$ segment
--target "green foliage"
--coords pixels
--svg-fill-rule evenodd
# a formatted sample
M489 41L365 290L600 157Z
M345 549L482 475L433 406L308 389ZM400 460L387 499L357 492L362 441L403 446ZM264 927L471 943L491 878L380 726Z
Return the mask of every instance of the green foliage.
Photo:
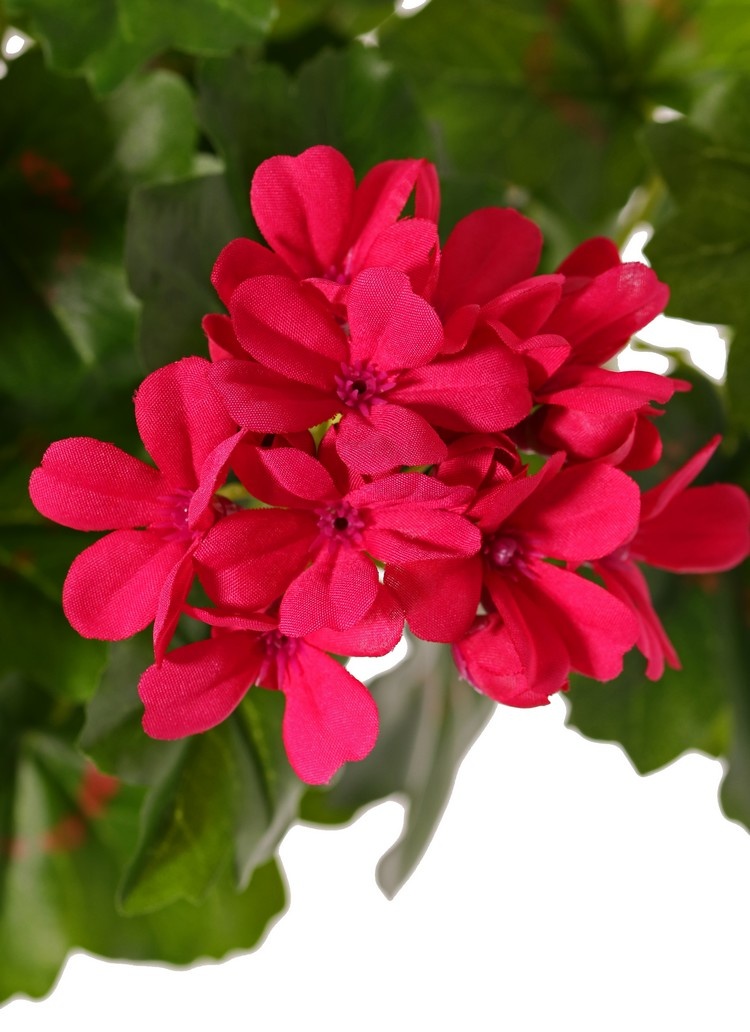
M192 54L214 54L228 52L239 46L257 46L269 27L273 8L271 0L160 0L156 3L145 0L86 0L61 6L58 0L7 0L8 18L29 29L42 43L54 70L85 74L99 91L109 91L149 58L172 48Z
M369 756L358 764L348 766L330 789L308 791L300 813L304 819L324 823L346 821L362 807L392 795L406 803L406 818L401 837L380 861L377 874L381 888L392 898L413 871L427 847L448 800L462 758L491 715L495 705L459 679L447 647L410 638L408 658L395 669L375 679L370 688L379 706L381 725L378 741Z

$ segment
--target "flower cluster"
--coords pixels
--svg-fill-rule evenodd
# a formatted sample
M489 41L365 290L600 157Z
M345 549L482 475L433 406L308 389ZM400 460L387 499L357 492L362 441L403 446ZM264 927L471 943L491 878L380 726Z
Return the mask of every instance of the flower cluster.
M316 146L297 156L271 158L259 167L252 182L251 211L268 247L244 238L228 243L216 262L212 281L229 314L205 317L210 360L192 356L151 373L135 394L136 421L153 466L93 438L71 438L51 445L31 480L31 499L43 515L78 530L111 531L74 560L62 599L69 621L84 637L123 639L153 623L155 661L140 680L145 730L160 739L202 732L227 718L253 684L285 693L283 739L291 764L304 781L324 784L345 761L364 758L378 735L378 712L369 691L332 656L382 656L397 644L406 621L414 635L450 645L461 676L495 700L517 706L537 706L565 687L571 670L605 681L619 674L625 653L635 646L645 655L650 678L679 662L651 603L641 563L679 572L719 571L737 564L750 551L750 504L737 486L690 487L719 442L715 439L663 484L643 494L628 472L653 466L660 459L659 408L687 383L645 372L619 372L606 365L634 333L664 308L668 290L646 265L622 262L612 242L594 238L576 249L553 275L536 275L542 242L537 226L513 209L484 208L461 220L441 247L437 227L439 192L434 168L422 159L380 163L357 185L347 159L330 147ZM210 637L168 650L182 613L206 623Z

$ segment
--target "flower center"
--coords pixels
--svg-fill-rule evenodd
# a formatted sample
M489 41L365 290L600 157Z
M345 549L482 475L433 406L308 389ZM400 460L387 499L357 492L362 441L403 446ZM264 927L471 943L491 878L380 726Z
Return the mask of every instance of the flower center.
M356 545L361 544L362 534L365 524L358 511L345 499L335 505L317 510L319 531L321 536L337 542L350 542Z
M299 639L295 637L290 637L282 634L276 629L264 635L263 643L266 653L270 660L275 660L280 658L280 654L288 658L296 653L298 647Z
M349 285L351 281L351 277L347 272L340 270L336 265L331 265L327 271L324 274L323 278L339 285Z
M396 377L379 369L375 363L360 360L352 363L342 363L341 370L335 378L336 387L338 396L347 407L367 412L374 403L381 403L385 400L383 396L396 385Z
M194 492L189 489L178 489L170 494L162 496L159 500L163 507L159 518L150 525L150 529L159 532L166 541L177 541L189 544L206 532L218 518L238 510L238 506L228 499L215 494L209 508L202 516L198 526L190 527L189 522L189 508Z
M483 546L483 552L490 564L497 568L508 568L518 566L522 560L519 541L509 536L499 534L488 539Z

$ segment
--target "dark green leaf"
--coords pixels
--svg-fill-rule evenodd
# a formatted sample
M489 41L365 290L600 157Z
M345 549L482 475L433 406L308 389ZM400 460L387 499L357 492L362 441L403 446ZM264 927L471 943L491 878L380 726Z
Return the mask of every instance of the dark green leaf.
M162 0L158 4L145 0L79 0L74 4L61 6L57 0L8 0L8 13L40 39L51 64L56 70L86 74L99 91L111 90L149 58L165 50L175 49L194 54L228 53L238 47L258 45L269 27L273 8L271 0Z
M733 424L749 428L747 380L750 315L750 300L746 286L750 272L750 121L747 112L750 99L750 78L740 77L724 81L705 98L694 123L678 122L653 127L646 137L668 186L673 203L673 214L658 227L647 253L658 275L671 285L670 314L717 324L733 324L736 331L730 353L730 374L729 396Z
M38 682L53 696L62 696L79 701L90 697L94 692L105 663L106 649L103 643L83 639L72 630L63 615L58 604L49 600L29 580L0 567L0 608L4 615L0 625L0 673L17 671Z
M198 792L199 796L208 792L217 811L217 824L223 822L225 847L229 850L234 842L234 863L238 886L244 889L257 867L273 856L281 839L296 818L303 787L289 766L282 742L281 729L284 701L280 693L253 689L225 725L208 735L221 744L221 762ZM88 706L80 746L104 770L135 784L156 786L155 799L149 801L149 809L159 808L166 821L177 819L175 798L164 799L164 787L173 785L177 770L179 784L199 777L204 749L219 749L217 744L200 745L203 736L192 740L187 753L183 742L156 741L145 734L141 725L143 710L136 687L143 671L154 661L149 634L145 633L129 641L109 645L110 659L99 690ZM154 857L155 868L162 867L165 857ZM193 857L185 856L185 865L193 866ZM221 799L213 797L215 792L221 792Z
M141 674L153 661L153 650L150 632L145 632L127 641L111 643L108 647L108 661L98 692L87 705L86 718L79 744L83 751L93 759L101 769L130 783L148 785L155 783L178 762L181 746L179 742L156 741L144 733L142 726L143 706L139 698L137 688Z
M141 834L134 856L125 873L120 892L120 906L124 914L149 913L182 898L199 905L218 878L231 850L231 809L233 798L233 765L228 733L224 726L183 741L173 763L150 793L142 815Z
M408 76L439 135L440 167L445 187L447 225L479 203L514 203L518 185L571 224L574 237L589 234L622 207L644 174L645 162L635 136L654 103L677 103L680 81L674 59L675 22L666 6L640 0L602 4L595 0L577 0L561 5L535 0L469 0L459 5L449 0L433 0L413 19L392 19L382 31L384 53Z
M731 710L727 694L730 684L742 679L744 673L737 665L731 611L736 596L723 579L709 575L699 578L662 575L651 577L654 605L680 657L683 669L679 671L668 669L657 683L645 679L643 658L635 652L627 657L624 674L610 685L576 678L567 697L569 708L568 722L591 738L621 743L641 774L659 768L689 749L699 749L714 756L727 753L731 724Z
M195 132L186 87L165 73L132 82L102 105L94 100L83 82L54 77L44 71L39 54L32 52L13 62L7 76L0 84L0 133L4 141L0 191L4 214L0 231L0 300L6 313L7 344L0 354L0 390L44 413L72 403L86 378L106 366L121 380L124 373L132 386L136 303L128 291L122 267L123 226L128 189L133 183L182 173L191 160Z
M338 819L345 820L363 806L392 795L403 800L408 808L402 835L380 861L377 873L379 884L387 896L392 897L410 876L428 845L449 798L458 767L464 755L493 712L495 704L459 679L447 647L410 639L408 656L403 664L372 682L371 689L380 710L381 729L375 748L364 761L349 765L329 789L310 792L301 811L302 818L329 823Z
M199 80L201 121L225 159L230 180L239 204L245 209L251 176L261 161L278 153L296 153L314 144L329 144L343 151L360 177L374 164L385 159L429 155L430 143L425 126L404 80L385 63L377 52L355 43L344 50L324 52L301 69L296 79L290 79L278 66L254 64L238 56L227 61L204 61Z
M235 762L235 779L236 787L234 809L235 831L235 859L239 887L244 886L257 866L273 856L283 836L296 819L304 787L290 767L284 750L281 728L284 706L282 693L255 689L250 691L229 724Z
M116 913L113 899L124 861L136 835L142 792L101 776L60 738L30 730L7 743L2 753L0 791L1 880L0 892L0 999L18 992L41 997L50 989L68 952L79 947L104 956L185 964L206 956L219 957L234 949L248 949L257 944L270 922L285 906L285 893L279 871L273 860L256 870L247 890L237 895L228 876L215 883L200 908L181 901L147 916L129 918ZM0 686L0 706L8 717L7 686ZM31 696L27 685L23 698Z
M174 184L150 187L134 193L129 216L126 247L126 264L132 288L143 302L139 344L146 364L152 370L186 355L206 353L206 340L201 328L202 315L222 308L209 281L212 267L222 247L236 236L247 235L248 221L241 218L231 199L224 176L206 175Z

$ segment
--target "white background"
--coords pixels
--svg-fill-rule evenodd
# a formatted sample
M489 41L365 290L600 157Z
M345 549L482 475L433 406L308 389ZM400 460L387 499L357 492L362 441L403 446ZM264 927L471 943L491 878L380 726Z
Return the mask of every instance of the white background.
M641 779L617 747L589 742L563 726L564 705L558 697L549 707L528 712L499 708L462 767L449 808L420 867L392 903L374 885L374 863L399 833L402 810L396 802L382 803L346 830L293 829L280 851L291 889L291 908L256 953L186 971L105 963L80 954L71 959L54 994L42 1003L13 1001L0 1013L1 1032L29 1032L57 1028L114 1032L157 1029L167 1022L170 1030L243 1029L342 1032L409 1029L610 1032L747 1031L750 946L750 835L721 816L715 797L722 769L717 761L691 754L659 773Z

